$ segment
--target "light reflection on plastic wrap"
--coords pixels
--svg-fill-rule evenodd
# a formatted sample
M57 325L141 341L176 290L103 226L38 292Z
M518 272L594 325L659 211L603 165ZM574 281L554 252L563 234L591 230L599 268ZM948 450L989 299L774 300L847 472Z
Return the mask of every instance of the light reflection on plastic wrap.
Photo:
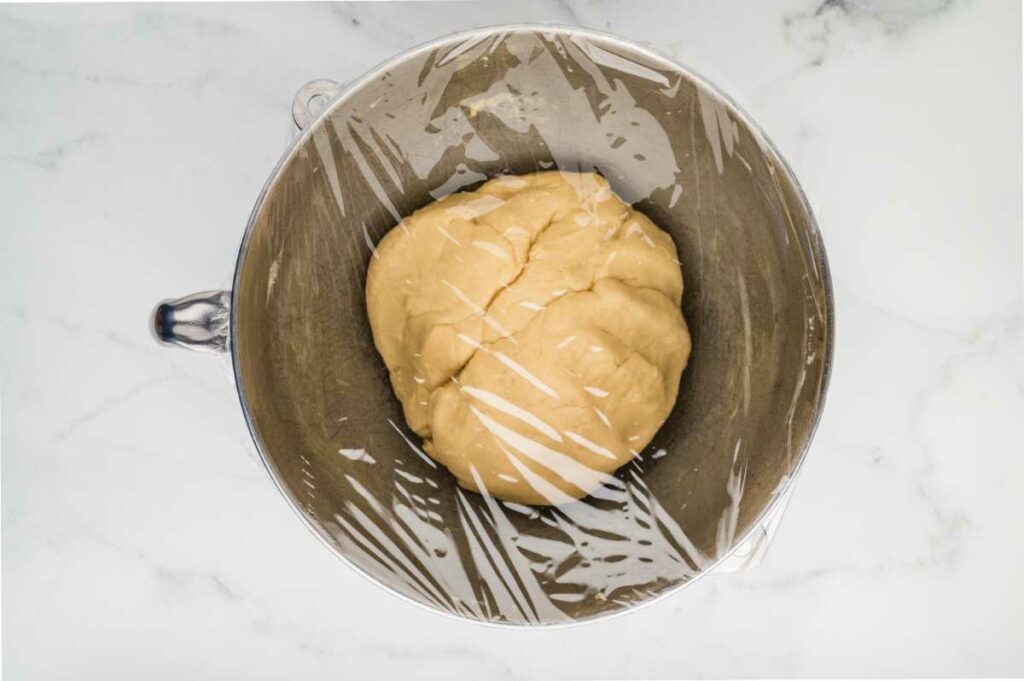
M708 561L653 496L643 480L642 461L638 458L623 468L622 475L588 499L554 507L531 507L457 489L458 523L468 540L469 554L461 556L441 516L432 508L438 483L396 473L395 492L387 506L373 497L353 475L347 477L351 493L368 504L369 512L353 501L348 504L348 517L337 514L338 539L351 552L361 554L363 560L384 566L397 581L437 608L486 620L549 624L570 619L557 605L595 599L625 606L649 599L663 583L677 582L681 574L696 574ZM532 532L539 522L547 529L542 535Z

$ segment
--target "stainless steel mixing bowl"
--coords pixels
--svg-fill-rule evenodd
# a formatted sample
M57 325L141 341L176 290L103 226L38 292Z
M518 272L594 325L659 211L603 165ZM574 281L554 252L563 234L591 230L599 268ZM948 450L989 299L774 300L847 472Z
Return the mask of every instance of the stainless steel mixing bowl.
M369 577L419 604L474 620L514 624L551 624L603 617L645 603L721 566L737 550L758 552L803 460L823 405L833 345L832 296L824 251L811 210L789 167L751 119L712 85L679 65L623 39L574 28L508 25L446 37L398 56L342 89L329 81L312 81L295 100L295 120L303 131L281 160L256 203L240 249L232 291L201 294L159 305L153 322L161 340L200 349L230 351L245 419L271 477L305 522L336 553ZM465 492L418 450L419 441L408 431L368 328L364 298L365 273L375 244L399 219L443 194L498 174L531 172L549 168L601 171L617 192L673 235L687 284L682 305L693 335L693 352L676 407L650 446L617 476L622 485L566 508L530 509ZM309 107L327 103L318 115Z

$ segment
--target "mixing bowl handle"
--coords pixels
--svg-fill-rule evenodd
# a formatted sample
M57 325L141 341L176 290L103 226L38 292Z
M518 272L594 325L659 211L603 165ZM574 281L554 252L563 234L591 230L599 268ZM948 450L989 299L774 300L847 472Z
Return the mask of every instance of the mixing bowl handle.
M302 86L294 97L292 105L292 114L294 122L299 131L305 130L327 107L330 102L342 90L342 85L332 80L326 79L318 79L309 82Z
M158 341L165 344L174 345L201 352L226 352L228 347L229 329L230 291L206 291L177 299L164 301L157 305L152 314L151 327Z

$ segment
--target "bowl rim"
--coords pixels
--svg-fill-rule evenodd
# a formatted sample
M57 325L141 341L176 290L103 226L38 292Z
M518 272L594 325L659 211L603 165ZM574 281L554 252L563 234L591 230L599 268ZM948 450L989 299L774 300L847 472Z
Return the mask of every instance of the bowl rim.
M834 292L828 259L817 219L804 190L792 169L760 125L722 89L690 67L659 51L618 35L564 23L529 22L486 26L449 33L419 44L379 63L358 77L345 83L330 104L289 144L276 164L256 199L240 243L232 280L229 326L229 344L235 386L247 428L263 464L277 489L310 532L333 554L356 573L392 595L430 612L460 622L503 629L558 629L605 621L635 612L667 598L712 573L755 533L788 496L806 459L824 411L834 358L835 336ZM688 579L665 589L648 600L618 610L569 621L529 623L502 622L476 619L440 609L414 599L375 577L344 555L322 525L314 523L302 510L301 504L281 475L256 429L250 405L244 391L237 344L233 341L239 307L237 299L248 248L268 195L281 179L284 170L311 136L319 131L325 121L358 90L401 62L443 46L505 33L540 32L593 38L625 48L682 74L723 104L759 138L759 142L792 187L797 199L809 218L809 232L814 239L810 246L818 265L824 293L825 347L817 403L799 452L784 482L742 535L736 537L731 548Z

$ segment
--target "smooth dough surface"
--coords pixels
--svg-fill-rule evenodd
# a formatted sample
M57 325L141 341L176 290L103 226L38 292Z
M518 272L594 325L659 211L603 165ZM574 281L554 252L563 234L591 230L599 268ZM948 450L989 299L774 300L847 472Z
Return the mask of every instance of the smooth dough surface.
M464 487L510 501L542 505L567 503L597 490L616 469L630 460L649 443L674 406L691 341L681 311L682 275L672 238L613 194L606 180L598 175L552 171L523 176L499 176L473 192L453 194L416 211L384 236L371 259L366 285L367 307L374 339L410 427L424 439L424 451L449 469Z

